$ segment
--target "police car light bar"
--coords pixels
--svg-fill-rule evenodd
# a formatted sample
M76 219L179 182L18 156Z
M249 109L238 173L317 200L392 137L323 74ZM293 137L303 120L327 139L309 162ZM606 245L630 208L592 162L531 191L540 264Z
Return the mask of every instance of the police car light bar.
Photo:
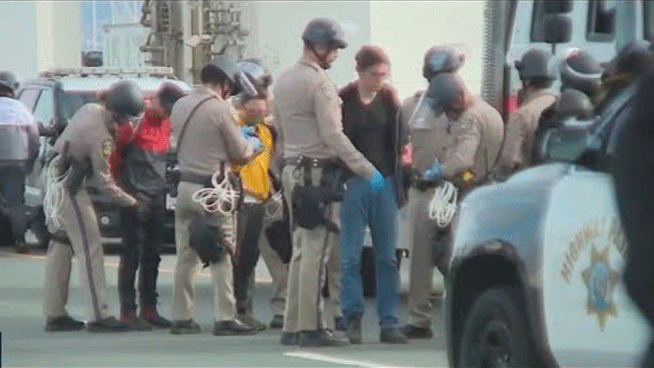
M131 75L137 75L160 76L175 78L172 67L142 67L132 68L110 67L83 67L81 68L59 68L42 72L40 76L44 77L79 76L87 76L92 75L97 76L116 75L114 76Z

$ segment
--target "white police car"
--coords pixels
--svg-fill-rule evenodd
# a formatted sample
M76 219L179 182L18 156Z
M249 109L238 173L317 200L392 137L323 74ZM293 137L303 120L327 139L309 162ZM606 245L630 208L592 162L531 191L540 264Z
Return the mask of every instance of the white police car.
M621 278L627 246L616 207L613 182L608 170L616 131L629 116L634 89L627 89L594 119L587 121L569 121L550 133L544 144L551 162L516 173L503 183L485 186L472 191L461 204L455 227L451 273L447 280L446 312L449 360L452 367L522 366L533 367L553 366L622 367L637 365L649 339L648 326L626 294Z

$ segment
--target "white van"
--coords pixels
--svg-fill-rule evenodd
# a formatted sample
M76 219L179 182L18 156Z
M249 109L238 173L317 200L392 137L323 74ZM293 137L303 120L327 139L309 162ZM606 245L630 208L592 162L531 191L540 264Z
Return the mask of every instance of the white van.
M517 71L514 66L515 61L531 48L538 48L550 51L554 50L555 61L562 60L571 49L579 48L589 52L599 63L605 63L611 60L623 46L634 40L650 40L654 35L654 2L645 0L632 1L582 0L511 0L507 1L488 1L485 13L486 30L484 44L484 66L482 90L483 97L501 112L504 117L517 108L517 93L521 86ZM560 43L553 46L546 42L547 34L545 27L547 15L562 14L571 20L571 33L568 42ZM557 81L552 88L558 90L560 85Z

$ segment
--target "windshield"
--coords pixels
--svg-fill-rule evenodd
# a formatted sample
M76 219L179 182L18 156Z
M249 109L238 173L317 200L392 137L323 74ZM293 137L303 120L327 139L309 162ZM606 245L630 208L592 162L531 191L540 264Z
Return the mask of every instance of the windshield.
M96 101L95 95L94 91L81 91L77 92L65 92L63 96L62 112L64 117L69 120L74 114L77 110L87 103Z

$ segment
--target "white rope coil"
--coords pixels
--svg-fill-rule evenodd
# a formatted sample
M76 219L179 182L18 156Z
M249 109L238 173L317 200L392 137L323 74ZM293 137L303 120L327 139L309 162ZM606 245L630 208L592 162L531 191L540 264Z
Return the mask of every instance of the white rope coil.
M193 200L202 205L205 210L212 213L218 212L226 216L236 211L238 200L240 196L240 189L235 187L231 182L227 173L224 175L224 179L220 182L217 181L221 174L218 170L212 176L211 180L213 188L203 188L195 192L192 197Z
M204 188L197 190L193 195L191 199L200 204L207 212L220 214L224 217L221 226L227 244L231 249L233 254L236 249L237 241L237 215L236 211L240 194L240 188L234 186L229 178L229 173L226 172L222 181L218 182L222 172L218 171L212 175L211 181L213 188Z
M444 228L448 226L454 217L457 208L458 190L451 182L446 181L436 188L434 195L429 205L429 218L436 221L439 227Z
M62 209L64 200L65 190L63 184L70 174L70 167L66 172L61 175L57 175L57 169L59 165L60 155L51 161L46 170L44 181L45 191L43 201L43 209L46 221L52 233L62 228Z

